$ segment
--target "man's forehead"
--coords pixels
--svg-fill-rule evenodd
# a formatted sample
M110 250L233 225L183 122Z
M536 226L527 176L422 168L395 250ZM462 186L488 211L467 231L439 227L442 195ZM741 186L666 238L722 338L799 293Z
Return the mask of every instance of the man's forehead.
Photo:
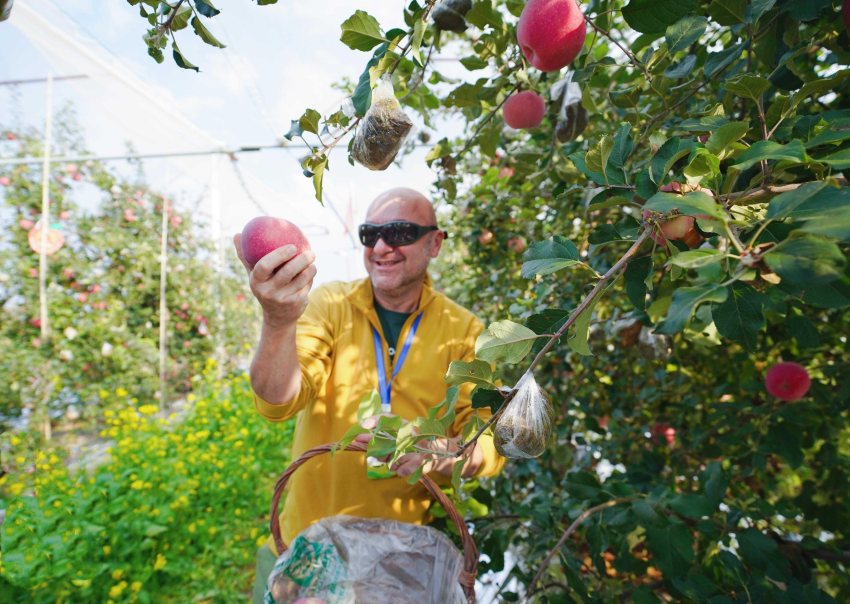
M415 222L421 224L432 224L436 221L433 208L426 198L419 196L397 195L385 195L376 199L370 207L367 216L368 221L377 224L402 220Z

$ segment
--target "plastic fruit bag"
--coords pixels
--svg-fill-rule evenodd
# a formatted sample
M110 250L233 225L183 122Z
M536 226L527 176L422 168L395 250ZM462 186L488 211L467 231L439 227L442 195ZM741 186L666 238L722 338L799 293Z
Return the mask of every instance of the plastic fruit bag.
M517 384L517 393L496 423L494 431L494 445L499 454L507 458L530 458L539 457L546 448L554 422L555 414L550 397L539 387L532 373L526 373Z
M444 0L433 9L433 20L436 26L440 29L457 33L462 33L466 30L467 26L464 16L472 7L472 0Z
M565 78L555 83L550 90L550 97L552 101L557 101L559 97L561 102L558 119L555 129L555 135L559 142L564 143L574 140L585 130L588 124L588 117L586 109L581 105L581 87L572 81L573 72L568 72Z
M404 112L394 94L391 79L384 77L373 92L371 105L359 126L351 147L351 155L353 159L371 170L384 170L391 164L414 125Z
M269 577L265 594L265 604L297 604L301 602L331 604L389 603L396 604L465 604L466 600L458 580L463 566L463 555L443 534L430 527L383 519L370 519L340 515L320 520L300 533L278 559Z

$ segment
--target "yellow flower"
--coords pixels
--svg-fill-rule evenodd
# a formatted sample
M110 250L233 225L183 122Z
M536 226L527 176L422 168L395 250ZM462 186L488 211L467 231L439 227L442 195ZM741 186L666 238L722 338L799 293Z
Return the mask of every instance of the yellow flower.
M196 527L195 523L193 523L189 525L188 530L190 533L194 533L196 531Z
M260 547L266 543L268 539L264 536L257 537L256 544L259 548Z
M118 387L116 390L116 394L119 396L123 397L128 395L129 394L127 390L122 387Z
M158 407L156 405L146 404L148 405L143 405L137 410L145 416L149 416L154 414L158 411Z
M12 446L16 446L20 443L20 439L17 437L13 437L10 439L10 443Z
M210 535L214 535L216 533L217 529L215 527L211 527L207 530Z
M141 490L144 486L144 482L140 480L136 480L131 484L131 488L135 490Z
M84 589L89 587L91 583L91 580L72 579L74 580L70 581L76 586L81 588Z
M114 571L113 571L111 575L113 579L113 580L118 581L122 578L124 574L123 570L118 569Z
M193 402L195 399L196 398L194 394L190 394L187 396L187 400L190 402Z
M109 594L110 598L118 598L124 590L128 584L123 580L122 582L114 586L110 589Z
M136 581L131 584L130 589L134 592L138 593L141 589L142 587L142 583L137 581Z
M161 569L165 566L167 561L165 557L161 554L157 554L157 556L156 560L154 564L154 570L156 571Z
M108 397L109 393L105 390L100 390L99 394L99 398L101 399L105 399Z

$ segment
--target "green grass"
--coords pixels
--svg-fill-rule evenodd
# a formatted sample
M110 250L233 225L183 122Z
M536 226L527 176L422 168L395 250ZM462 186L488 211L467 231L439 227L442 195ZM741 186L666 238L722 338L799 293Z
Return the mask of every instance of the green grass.
M40 452L34 473L8 474L0 480L0 496L8 505L6 520L2 528L2 556L0 570L0 602L104 604L130 602L246 602L252 590L256 549L268 537L268 514L274 482L288 463L294 423L269 424L255 412L246 376L222 382L209 380L192 403L193 409L182 422L152 419L153 406L126 407L107 419L110 425L103 433L115 440L110 462L72 477L64 467L65 452L57 447ZM23 496L34 489L35 497Z

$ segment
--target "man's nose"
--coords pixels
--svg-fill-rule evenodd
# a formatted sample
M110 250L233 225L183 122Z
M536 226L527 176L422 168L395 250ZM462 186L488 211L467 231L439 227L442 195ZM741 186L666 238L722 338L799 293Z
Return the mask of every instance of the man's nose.
M392 252L394 248L390 246L386 243L382 237L379 237L373 249L375 254L381 255L386 254Z

